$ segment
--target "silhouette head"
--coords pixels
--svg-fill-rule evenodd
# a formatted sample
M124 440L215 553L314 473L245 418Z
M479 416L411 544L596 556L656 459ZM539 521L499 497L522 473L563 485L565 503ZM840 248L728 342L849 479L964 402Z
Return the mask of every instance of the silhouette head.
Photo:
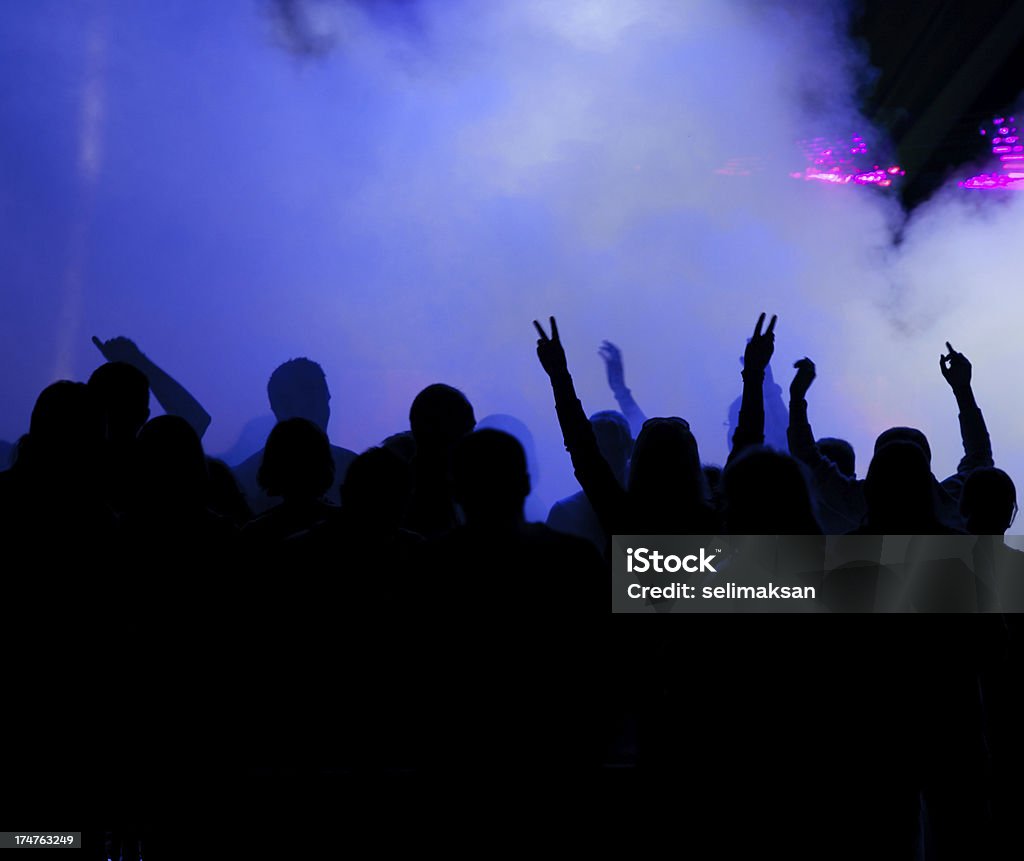
M257 478L259 484L269 496L283 497L286 501L320 499L333 484L335 467L329 442L324 430L308 419L295 417L279 422L271 432L267 440Z
M218 514L226 517L239 528L253 518L253 514L232 470L222 459L206 457L209 478L208 489L209 508Z
M835 464L841 474L849 478L855 478L855 454L852 445L845 440L837 438L820 438L816 443L820 452Z
M390 435L382 441L381 446L387 449L407 463L411 463L415 457L416 449L416 444L411 431L404 431Z
M370 449L358 456L349 466L341 490L344 511L359 521L379 527L397 527L403 521L412 492L412 477L409 462L388 448L382 446Z
M536 448L533 436L526 424L516 417L506 414L492 414L483 418L476 423L475 430L492 429L503 431L515 437L523 447L527 462L527 468L534 487L538 482L539 466L536 454Z
M150 416L150 390L147 377L141 370L129 364L121 362L108 362L97 368L90 377L88 383L106 417L108 440L133 440Z
M44 389L37 399L31 415L29 434L19 442L17 463L20 469L28 468L57 474L63 472L78 475L93 468L103 441L105 425L102 413L92 391L84 384L65 380L54 383Z
M294 358L277 367L269 379L267 389L271 408L278 422L293 418L302 418L310 421L326 433L330 415L330 395L324 372L319 364L307 358Z
M676 510L706 502L708 494L701 465L697 443L686 421L677 417L647 419L638 435L633 449L628 486L629 494L644 507L650 509L660 507Z
M875 441L874 450L875 455L883 447L891 442L900 441L907 442L917 445L923 453L930 470L931 456L930 446L924 433L915 428L905 427L891 427L880 434Z
M530 482L524 450L519 442L511 435L500 430L486 429L470 433L459 442L454 452L453 471L455 500L461 505L470 524L504 523L522 518L524 503L530 492Z
M934 482L927 457L919 442L905 436L884 444L876 450L868 469L864 487L867 506L867 521L874 528L890 534L927 534L936 524Z
M620 412L613 410L603 410L590 415L590 422L594 432L600 452L620 481L624 479L629 460L633 449L633 441L629 423Z
M1015 486L1009 475L1002 470L994 467L978 468L970 473L963 486L960 501L960 508L969 532L979 535L1003 535L1012 524L1017 514L1017 504Z
M181 417L166 415L152 419L140 430L135 451L138 465L137 476L141 483L141 497L149 506L183 511L207 506L209 476L206 460L199 437L189 423Z
M431 451L448 451L463 437L472 431L476 423L472 405L460 390L444 384L432 384L421 391L415 398L411 406L409 417L411 431L416 443L418 452Z
M725 468L722 478L726 526L730 534L821 534L821 528L817 521L807 481L799 463L790 456L766 447L757 446L747 449Z

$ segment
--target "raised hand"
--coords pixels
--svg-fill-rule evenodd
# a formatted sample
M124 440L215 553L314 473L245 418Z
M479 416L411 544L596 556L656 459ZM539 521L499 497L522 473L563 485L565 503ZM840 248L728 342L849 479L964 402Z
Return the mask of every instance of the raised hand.
M605 340L597 352L604 362L609 386L614 393L626 388L624 377L624 369L620 349L610 341Z
M805 357L794 363L794 367L797 371L790 386L790 396L791 400L801 400L805 399L807 393L816 375L816 371L814 363L809 358Z
M127 338L120 336L104 341L93 335L92 341L107 361L114 362L123 362L138 367L145 359L144 355L134 342Z
M92 342L108 362L124 362L135 367L145 374L152 393L167 413L185 418L201 438L211 421L211 417L194 396L172 377L142 352L132 340L120 336L104 341L93 335Z
M763 372L772 357L774 349L774 330L778 316L773 315L767 328L762 335L762 328L767 314L762 312L759 317L752 336L746 347L744 355L744 369Z
M551 316L550 319L551 335L549 339L538 321L532 321L539 335L537 343L537 354L543 368L550 377L568 373L567 360L560 339L555 318Z
M950 343L946 342L949 354L945 356L940 355L939 364L940 370L944 378L954 391L969 388L971 384L972 366L969 360L961 353L954 350Z

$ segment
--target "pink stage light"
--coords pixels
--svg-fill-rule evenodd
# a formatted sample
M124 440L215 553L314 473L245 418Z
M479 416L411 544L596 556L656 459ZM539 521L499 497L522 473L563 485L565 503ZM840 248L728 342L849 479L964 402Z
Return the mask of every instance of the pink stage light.
M1019 161L1024 160L1024 146L1020 145L1016 127L1005 123L1015 124L1015 118L995 117L991 123L996 127L991 148L992 155L998 158L999 163L995 172L979 174L965 179L957 184L962 188L981 190L1024 190L1024 175L1019 170ZM987 129L983 128L978 131L983 136L987 135Z
M791 177L808 181L818 181L839 184L872 185L878 187L890 187L895 177L903 176L905 172L899 165L882 166L875 164L868 170L863 165L864 160L857 157L867 155L868 147L861 135L852 135L849 140L834 142L821 137L800 142L809 166L802 171L790 173Z

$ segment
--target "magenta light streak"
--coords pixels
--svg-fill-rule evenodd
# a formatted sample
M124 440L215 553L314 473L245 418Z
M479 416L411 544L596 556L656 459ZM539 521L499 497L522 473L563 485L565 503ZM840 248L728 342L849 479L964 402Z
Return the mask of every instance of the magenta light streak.
M867 156L868 148L861 135L852 135L848 141L832 141L819 137L800 142L809 166L803 170L789 174L792 178L837 184L873 185L879 187L890 187L894 177L903 176L905 172L899 165L882 166L875 164L867 170L856 156Z
M992 137L991 153L998 158L999 166L1004 169L991 173L985 173L967 178L957 184L962 188L984 190L1024 189L1024 183L1019 182L1024 176L1017 170L1010 169L1020 167L1014 163L1024 159L1024 147L1018 143L1017 128L1003 123L1015 123L1015 118L995 117L992 122L999 134ZM979 132L984 136L988 132L983 127Z

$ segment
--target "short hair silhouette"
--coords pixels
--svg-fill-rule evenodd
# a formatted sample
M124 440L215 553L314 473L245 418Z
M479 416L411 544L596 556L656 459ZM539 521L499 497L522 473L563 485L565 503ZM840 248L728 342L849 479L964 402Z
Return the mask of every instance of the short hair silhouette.
M453 474L455 497L462 506L469 522L487 518L491 515L502 517L522 513L524 503L530 492L530 482L525 453L521 444L510 434L495 429L484 429L465 436L454 449Z
M62 380L47 386L39 395L31 412L29 433L19 441L17 460L18 467L59 471L68 469L76 474L95 465L91 462L103 440L105 426L103 414L92 391L83 383Z
M816 444L821 453L836 465L841 474L849 478L855 478L855 453L851 444L847 441L842 439L828 437L817 440Z
M257 478L259 484L269 496L276 496L288 499L315 499L324 495L333 483L335 467L329 442L325 432L311 420L296 417L280 421L271 432L267 440Z
M279 422L292 418L303 418L312 422L326 432L330 416L330 395L324 372L319 364L305 357L292 359L278 366L269 378L267 390L272 411Z
M452 386L438 383L425 387L414 399L410 408L409 420L411 431L419 449L425 447L448 447L473 430L476 422L472 406L464 394Z
M345 513L365 522L372 522L378 525L397 526L405 515L412 491L412 473L409 463L389 448L382 446L369 449L357 457L350 466L341 489L342 504Z
M960 508L969 532L981 535L1002 535L1012 525L1018 510L1014 483L1008 474L999 468L985 467L972 471L963 485L960 502Z

